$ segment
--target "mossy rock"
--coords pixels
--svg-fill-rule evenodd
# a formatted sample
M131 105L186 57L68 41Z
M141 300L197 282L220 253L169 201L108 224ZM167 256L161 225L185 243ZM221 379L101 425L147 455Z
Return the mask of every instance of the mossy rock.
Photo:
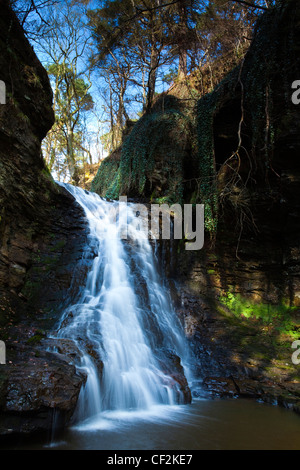
M116 199L122 194L146 198L155 201L162 197L165 202L181 202L183 195L183 181L184 177L183 164L189 144L188 140L192 131L192 124L189 117L177 109L165 109L164 111L158 110L145 115L137 122L125 140L118 154L114 153L102 162L96 177L92 184L92 190L109 199Z

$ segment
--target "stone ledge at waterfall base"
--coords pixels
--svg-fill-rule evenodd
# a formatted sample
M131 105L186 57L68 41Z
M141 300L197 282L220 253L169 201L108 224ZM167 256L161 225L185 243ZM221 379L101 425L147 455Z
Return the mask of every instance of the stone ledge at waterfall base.
M298 384L292 382L279 385L271 382L263 382L258 380L248 379L236 379L232 377L206 377L203 382L203 388L215 397L228 398L246 398L253 399L268 404L281 406L285 408L290 409L300 414L300 388Z
M28 344L20 343L7 343L7 364L0 366L0 436L7 436L19 434L27 435L39 432L50 432L54 428L63 428L67 426L74 412L81 387L85 382L86 376L76 371L75 367L66 361L64 356L56 353L48 352L38 346L34 347Z
M292 339L287 337L279 340L275 333L273 335L263 331L259 322L246 322L234 316L216 303L211 304L210 300L194 295L186 289L181 287L177 292L178 312L185 327L186 334L197 360L197 374L199 378L200 392L210 399L219 398L239 398L250 399L269 404L283 407L300 414L300 385L299 366L292 363L291 356L292 352L291 345Z

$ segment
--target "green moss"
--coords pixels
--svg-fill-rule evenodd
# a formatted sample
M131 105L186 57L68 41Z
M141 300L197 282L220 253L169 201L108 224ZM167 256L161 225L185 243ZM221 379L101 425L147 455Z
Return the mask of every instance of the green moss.
M30 124L30 118L25 114L20 111L17 115L17 117L23 121L28 125Z
M166 109L169 103L175 104L172 100L164 103L164 111L158 110L145 115L138 121L124 141L119 160L113 154L102 162L96 177L92 184L92 190L97 192L103 196L112 199L117 199L120 194L128 194L150 198L152 202L183 202L183 161L185 157L185 145L191 134L192 122L188 115L175 108ZM162 188L158 188L162 180L166 181Z
M9 104L16 108L19 108L20 106L18 102L11 92L7 91L7 95L8 101Z
M51 252L60 251L64 248L66 244L66 240L61 240L56 243L55 244L55 245L50 248L50 250Z
M292 315L298 307L290 306L284 303L276 305L254 302L238 294L228 292L227 295L221 296L219 300L226 307L227 307L236 318L244 320L250 324L259 320L261 326L265 325L271 327L271 332L272 330L277 334L282 334L287 335L294 339L300 338L300 333L296 324L293 322Z
M212 275L216 274L215 273L215 270L211 269L209 269L208 271L207 269L207 274Z
M290 72L297 62L297 56L295 52L296 36L294 2L287 2L279 8L272 9L261 16L257 24L255 38L244 60L228 74L214 90L199 100L197 112L198 158L199 172L197 193L193 195L193 201L205 204L205 228L212 233L216 233L220 216L219 203L219 195L222 190L216 183L217 174L215 161L214 120L219 110L225 105L234 100L240 100L241 116L243 111L242 138L241 147L245 152L246 163L250 168L247 182L258 176L266 182L272 173L272 159L276 142L290 127L293 117L289 110L290 97L287 93L291 86ZM243 176L239 175L236 180L239 184L243 185ZM243 135L244 131L249 140L246 145L246 151ZM283 73L278 75L278 63ZM221 155L222 161L225 161L226 155ZM285 103L285 113L281 112ZM236 131L238 137L238 127Z
M40 343L41 340L46 336L44 331L40 330L37 330L34 335L27 340L27 344L34 345Z
M100 196L104 197L109 194L119 195L118 179L119 171L119 159L116 158L114 154L103 160L94 179L93 180L91 186L91 191L98 193Z
M218 95L215 93L209 93L198 102L197 119L198 152L199 176L199 184L197 193L194 197L196 203L204 204L205 208L205 227L210 233L215 233L217 229L218 199L215 179L214 154L213 120L217 105L217 99Z
M184 115L178 111L169 109L165 112L157 112L144 116L136 125L129 136L124 143L122 151L122 156L119 170L120 182L120 191L126 193L132 191L138 194L144 194L145 187L147 180L151 183L151 178L156 167L157 161L162 161L162 175L167 177L167 186L162 196L158 195L154 199L161 197L164 202L181 202L183 189L182 184L183 175L182 164L184 154L182 143L185 139L185 134L187 130L188 124Z
M243 188L259 178L265 182L272 173L272 158L276 142L293 121L293 115L287 110L284 114L275 108L278 94L277 89L290 100L285 90L290 90L290 83L285 83L287 78L278 73L278 64L282 64L283 70L288 72L294 66L288 51L295 51L297 29L291 23L294 17L291 11L295 2L288 2L279 8L271 9L258 20L254 41L244 60L229 73L212 92L199 99L196 111L184 100L167 94L158 99L151 112L145 115L136 123L124 142L118 158L113 154L102 162L96 177L92 184L92 190L107 198L117 199L120 194L145 197L153 202L205 204L205 229L214 237L217 232L221 215L220 206L220 199L223 187L218 186L220 182L217 172L214 128L216 115L227 105L234 101L244 113L240 143L236 153L243 147L244 168L250 168L251 172L246 179L237 171L235 182ZM235 223L240 223L241 208L235 207ZM157 182L161 176L160 181L167 180L160 189ZM224 161L232 155L222 155L219 161ZM192 168L187 179L185 174L188 167ZM282 109L283 97L279 105ZM236 137L239 131L237 122Z
M32 300L36 295L38 295L40 288L40 282L28 279L26 280L21 292L28 300Z

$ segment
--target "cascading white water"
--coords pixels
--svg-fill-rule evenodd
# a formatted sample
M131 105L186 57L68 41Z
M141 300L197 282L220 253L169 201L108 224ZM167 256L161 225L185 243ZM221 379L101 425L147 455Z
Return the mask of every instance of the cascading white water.
M56 335L62 338L69 338L75 341L82 353L81 368L87 372L87 382L80 395L77 413L79 419L87 418L105 410L119 410L148 409L157 404L174 404L180 402L182 393L178 384L164 365L163 351L171 351L180 357L183 367L187 350L183 331L174 311L167 293L156 272L152 248L148 239L128 223L137 215L127 204L127 211L119 211L119 202L109 202L102 199L97 195L70 185L64 185L84 209L89 226L89 251L92 247L95 257L88 275L86 285L79 303L72 305L65 311ZM121 231L129 228L130 240L125 242L121 237Z

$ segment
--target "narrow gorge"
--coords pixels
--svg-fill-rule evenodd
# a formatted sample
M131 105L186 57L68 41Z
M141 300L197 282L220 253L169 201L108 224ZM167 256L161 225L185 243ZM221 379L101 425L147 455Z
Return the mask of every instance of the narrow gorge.
M120 145L102 161L88 189L55 181L44 160L41 144L54 124L53 93L47 72L38 58L8 0L2 0L0 23L0 79L5 85L6 103L0 105L0 339L6 347L5 364L0 362L0 439L10 443L43 436L43 444L75 427L70 446L80 447L75 432L104 431L95 445L123 445L104 434L119 425L128 430L133 419L145 419L155 446L155 418L165 426L169 419L196 428L206 412L213 417L207 426L209 430L221 403L232 408L233 423L238 422L233 406L243 416L249 405L249 417L261 403L267 413L284 411L296 421L300 412L300 365L292 359L292 343L300 339L300 225L299 106L292 102L293 84L300 76L300 4L293 0L264 12L257 22L251 45L242 60L236 61L210 93L202 93L203 83L209 79L205 69L201 79L191 72L188 82L179 80L155 97L152 107L135 122L128 120ZM130 222L141 215L134 210L137 203L167 205L204 204L204 246L199 250L185 250L187 239L155 240L143 236ZM167 445L193 445L190 429L184 427L175 444L170 437ZM292 433L296 422L282 416L283 428ZM128 197L126 218L122 219L120 196ZM125 241L120 234L125 229L129 235Z

